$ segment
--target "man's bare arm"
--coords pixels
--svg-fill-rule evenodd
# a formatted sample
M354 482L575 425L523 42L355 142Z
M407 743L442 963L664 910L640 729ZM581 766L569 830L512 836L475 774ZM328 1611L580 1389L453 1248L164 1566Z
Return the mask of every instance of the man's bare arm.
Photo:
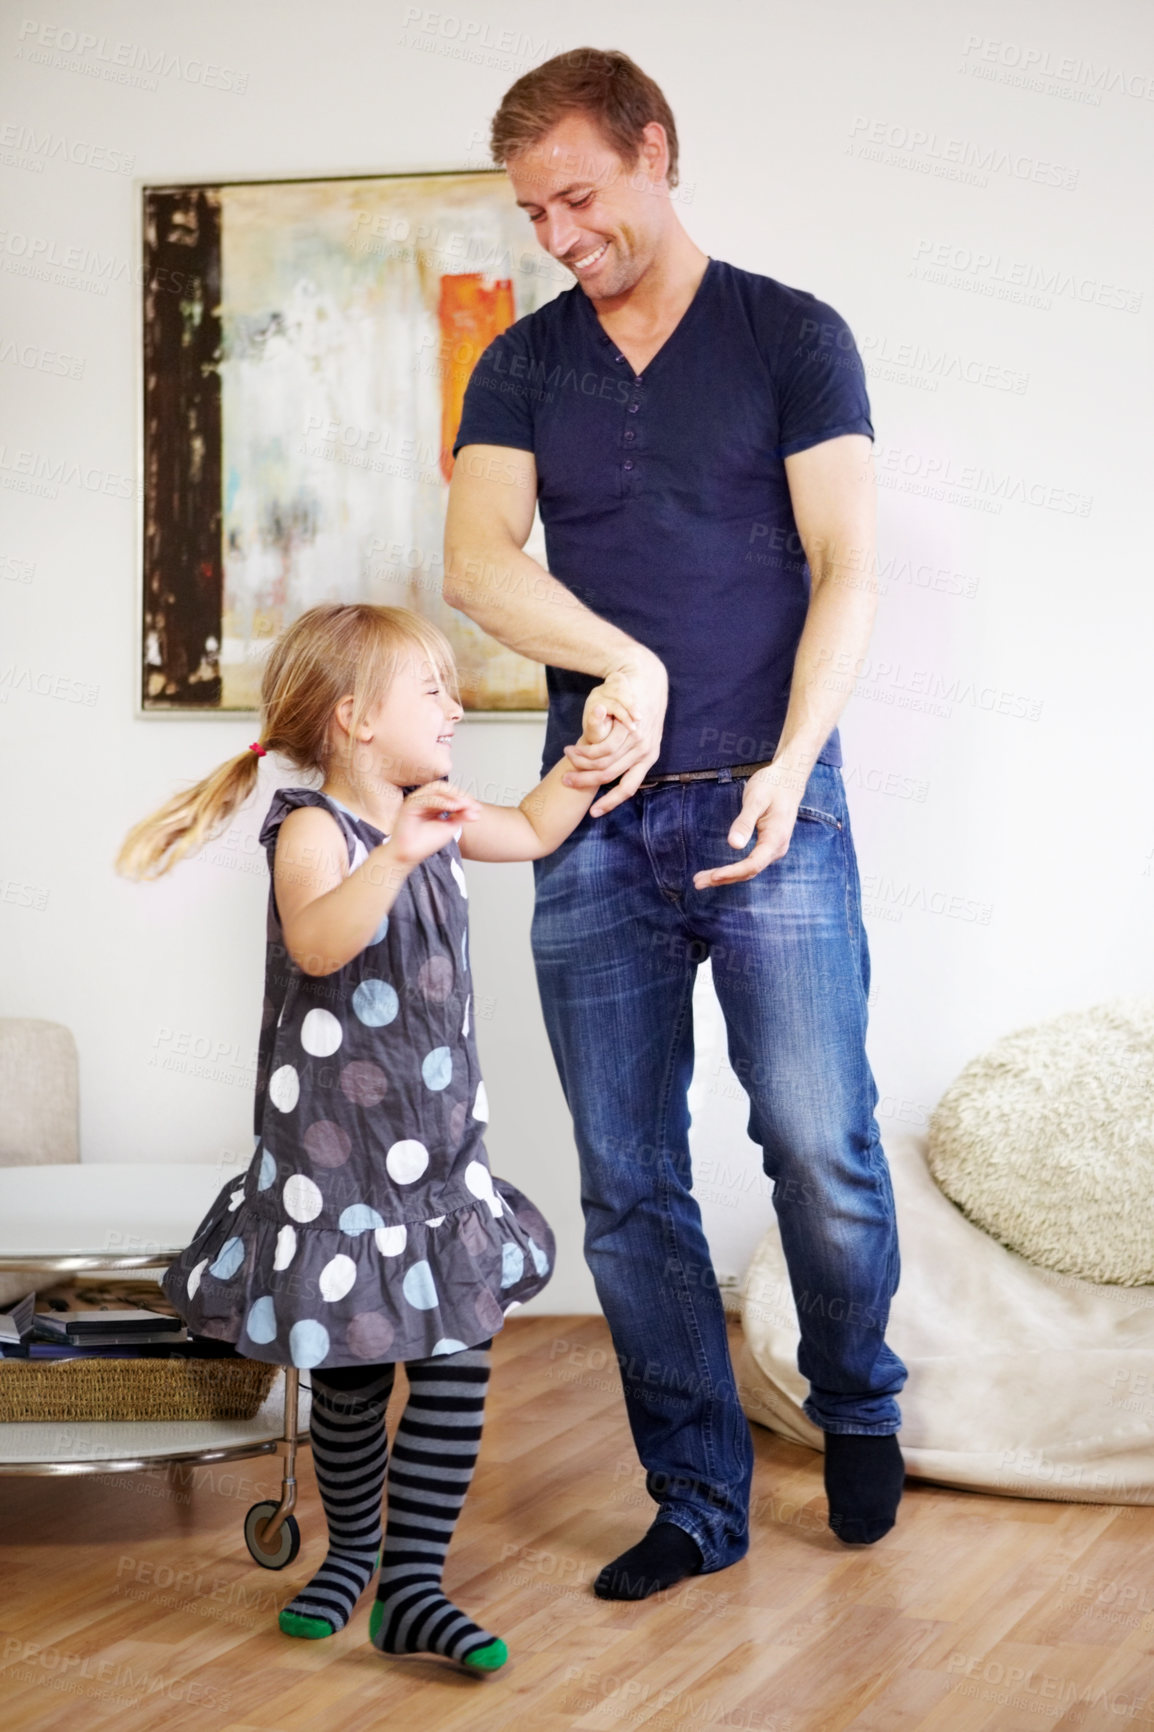
M727 837L732 847L744 849L756 829L757 843L745 859L694 875L697 889L751 878L787 852L802 795L820 751L837 722L852 689L853 679L836 672L839 666L852 666L867 648L876 608L876 497L870 440L863 434L834 437L784 460L795 520L811 571L811 596L794 663L789 704L773 764L748 778L743 806Z
M793 512L811 572L811 597L794 662L789 703L775 760L800 777L802 790L821 749L841 714L854 683L836 674L838 664L853 666L868 646L877 606L876 537L876 493L870 440L863 434L846 434L784 459Z
M589 694L585 707L586 741L599 739L593 727L593 708L604 703L609 724L598 744L581 746L581 769L572 770L573 786L595 786L620 776L621 783L592 805L596 817L630 797L659 753L667 696L667 680L663 664L652 652L588 608L523 549L532 527L538 481L533 453L512 448L477 444L463 447L455 463L446 518L443 595L447 603L465 613L494 638L531 659L599 677L602 683ZM577 746L565 748L572 762Z

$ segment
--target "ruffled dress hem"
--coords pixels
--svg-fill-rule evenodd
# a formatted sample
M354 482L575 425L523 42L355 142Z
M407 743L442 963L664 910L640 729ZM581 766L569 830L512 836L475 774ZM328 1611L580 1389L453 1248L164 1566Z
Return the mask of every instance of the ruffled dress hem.
M227 1180L192 1240L165 1272L162 1288L192 1333L232 1343L244 1357L304 1369L419 1360L476 1346L502 1329L506 1313L539 1293L551 1277L555 1248L552 1231L537 1208L507 1181L493 1177L492 1191L428 1220L390 1226L369 1206L342 1228L272 1219L256 1199L246 1202L244 1179Z

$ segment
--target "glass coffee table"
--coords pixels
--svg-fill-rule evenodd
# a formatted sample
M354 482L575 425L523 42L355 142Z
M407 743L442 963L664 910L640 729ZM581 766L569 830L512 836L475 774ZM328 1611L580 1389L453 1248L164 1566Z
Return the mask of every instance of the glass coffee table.
M0 1270L52 1275L151 1272L156 1278L186 1246L228 1174L206 1164L88 1163L0 1167ZM268 1397L253 1420L0 1423L0 1475L115 1474L163 1467L172 1463L209 1463L278 1453L284 1460L280 1501L256 1503L245 1517L244 1534L251 1555L262 1567L280 1570L295 1559L301 1543L296 1516L295 1451L308 1440L309 1396L299 1388L299 1370L288 1366L279 1372Z

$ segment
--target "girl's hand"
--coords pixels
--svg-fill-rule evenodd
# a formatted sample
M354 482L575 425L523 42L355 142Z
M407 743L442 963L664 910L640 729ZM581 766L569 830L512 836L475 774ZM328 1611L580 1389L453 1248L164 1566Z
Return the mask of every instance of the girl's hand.
M408 868L416 865L443 846L451 837L457 823L481 817L481 806L476 799L447 781L436 781L416 790L404 800L387 846L398 862Z
M582 739L563 748L573 767L563 778L567 786L594 787L621 777L617 786L591 804L590 815L597 818L631 797L659 755L668 696L668 674L658 657L638 646L633 659L616 667L587 696L583 716Z

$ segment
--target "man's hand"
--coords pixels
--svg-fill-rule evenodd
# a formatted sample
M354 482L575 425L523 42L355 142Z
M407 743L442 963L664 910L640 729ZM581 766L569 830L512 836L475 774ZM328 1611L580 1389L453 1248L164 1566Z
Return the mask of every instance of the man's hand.
M663 663L651 654L618 665L586 697L581 740L563 748L574 768L563 778L568 785L579 787L597 786L621 776L621 782L590 807L591 816L599 817L632 796L659 754L668 697L668 678Z
M805 785L806 778L781 766L768 765L748 777L742 808L728 835L728 842L735 848L745 848L756 829L758 839L751 853L744 859L729 865L703 871L694 875L694 887L700 889L751 879L787 853Z

